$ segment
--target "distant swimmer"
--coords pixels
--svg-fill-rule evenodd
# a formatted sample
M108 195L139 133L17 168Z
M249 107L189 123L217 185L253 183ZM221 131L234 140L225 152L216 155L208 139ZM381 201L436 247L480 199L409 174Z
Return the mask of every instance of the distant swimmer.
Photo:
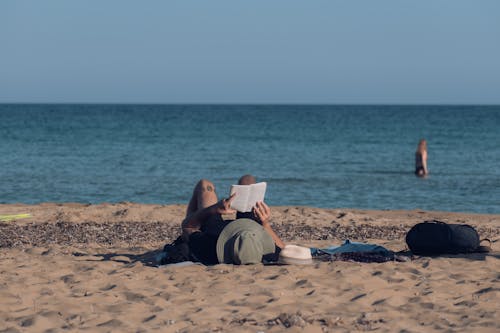
M427 144L425 139L421 139L418 145L415 155L415 174L420 177L424 177L428 174L427 161Z

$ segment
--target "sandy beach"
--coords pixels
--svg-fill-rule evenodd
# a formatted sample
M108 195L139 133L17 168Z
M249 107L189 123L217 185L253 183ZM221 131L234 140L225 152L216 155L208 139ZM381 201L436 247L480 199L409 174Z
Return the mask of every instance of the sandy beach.
M476 227L481 237L491 239L493 251L486 254L452 255L436 257L413 257L406 262L365 263L344 261L316 262L307 266L279 265L217 266L156 267L155 258L161 248L179 235L179 225L186 209L185 205L147 205L124 202L113 204L87 205L70 203L29 205L19 204L0 205L0 216L30 214L0 222L0 332L65 332L69 331L116 332L349 332L368 331L391 332L498 332L500 328L498 317L500 306L500 254L499 249L500 215L419 211L374 211L347 209L323 209L307 207L273 207L272 224L279 235L288 243L320 247L339 244L346 239L382 245L394 251L405 251L404 236L411 226L421 221L435 219L452 223L467 223Z

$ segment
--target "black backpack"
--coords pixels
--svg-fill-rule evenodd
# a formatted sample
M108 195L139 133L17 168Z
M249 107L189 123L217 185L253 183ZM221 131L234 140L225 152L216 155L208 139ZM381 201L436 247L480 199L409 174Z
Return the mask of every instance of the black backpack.
M184 241L181 235L173 242L165 245L161 254L157 258L158 264L163 265L177 263L185 261L189 261L193 260L190 254L188 243Z
M412 227L406 235L406 242L411 251L415 254L420 255L455 254L460 253L487 252L488 248L484 246L480 246L480 241L478 233L472 226L465 224L449 224L439 221L434 220L419 223Z

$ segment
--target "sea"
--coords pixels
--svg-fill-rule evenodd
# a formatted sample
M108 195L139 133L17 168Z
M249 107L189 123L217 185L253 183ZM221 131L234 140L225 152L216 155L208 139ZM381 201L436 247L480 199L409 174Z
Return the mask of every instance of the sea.
M351 208L384 210L407 209L500 214L500 106L398 105L187 105L57 104L0 104L0 203L77 202L81 203L126 202L165 204L187 204L197 180L204 178L213 181L221 198L228 195L230 186L243 174L254 174L258 180L267 182L266 202L272 206L308 206L326 208ZM414 175L414 156L418 141L424 137L428 143L428 178L419 178Z

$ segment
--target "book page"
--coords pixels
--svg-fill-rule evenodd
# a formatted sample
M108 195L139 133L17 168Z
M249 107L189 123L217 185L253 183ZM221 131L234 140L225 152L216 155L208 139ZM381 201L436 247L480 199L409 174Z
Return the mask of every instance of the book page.
M236 193L235 197L231 204L231 208L232 208L240 212L250 212L255 205L259 201L264 201L265 194L267 183L263 182L258 183L250 185L232 185L231 188L230 194Z
M249 211L253 208L258 201L264 201L265 194L267 185L265 182L262 182L251 185L251 189L248 200L249 206Z
M236 210L240 212L246 212L248 199L250 191L250 186L246 185L232 185L231 188L230 195L236 194L232 202L231 203L231 208Z

